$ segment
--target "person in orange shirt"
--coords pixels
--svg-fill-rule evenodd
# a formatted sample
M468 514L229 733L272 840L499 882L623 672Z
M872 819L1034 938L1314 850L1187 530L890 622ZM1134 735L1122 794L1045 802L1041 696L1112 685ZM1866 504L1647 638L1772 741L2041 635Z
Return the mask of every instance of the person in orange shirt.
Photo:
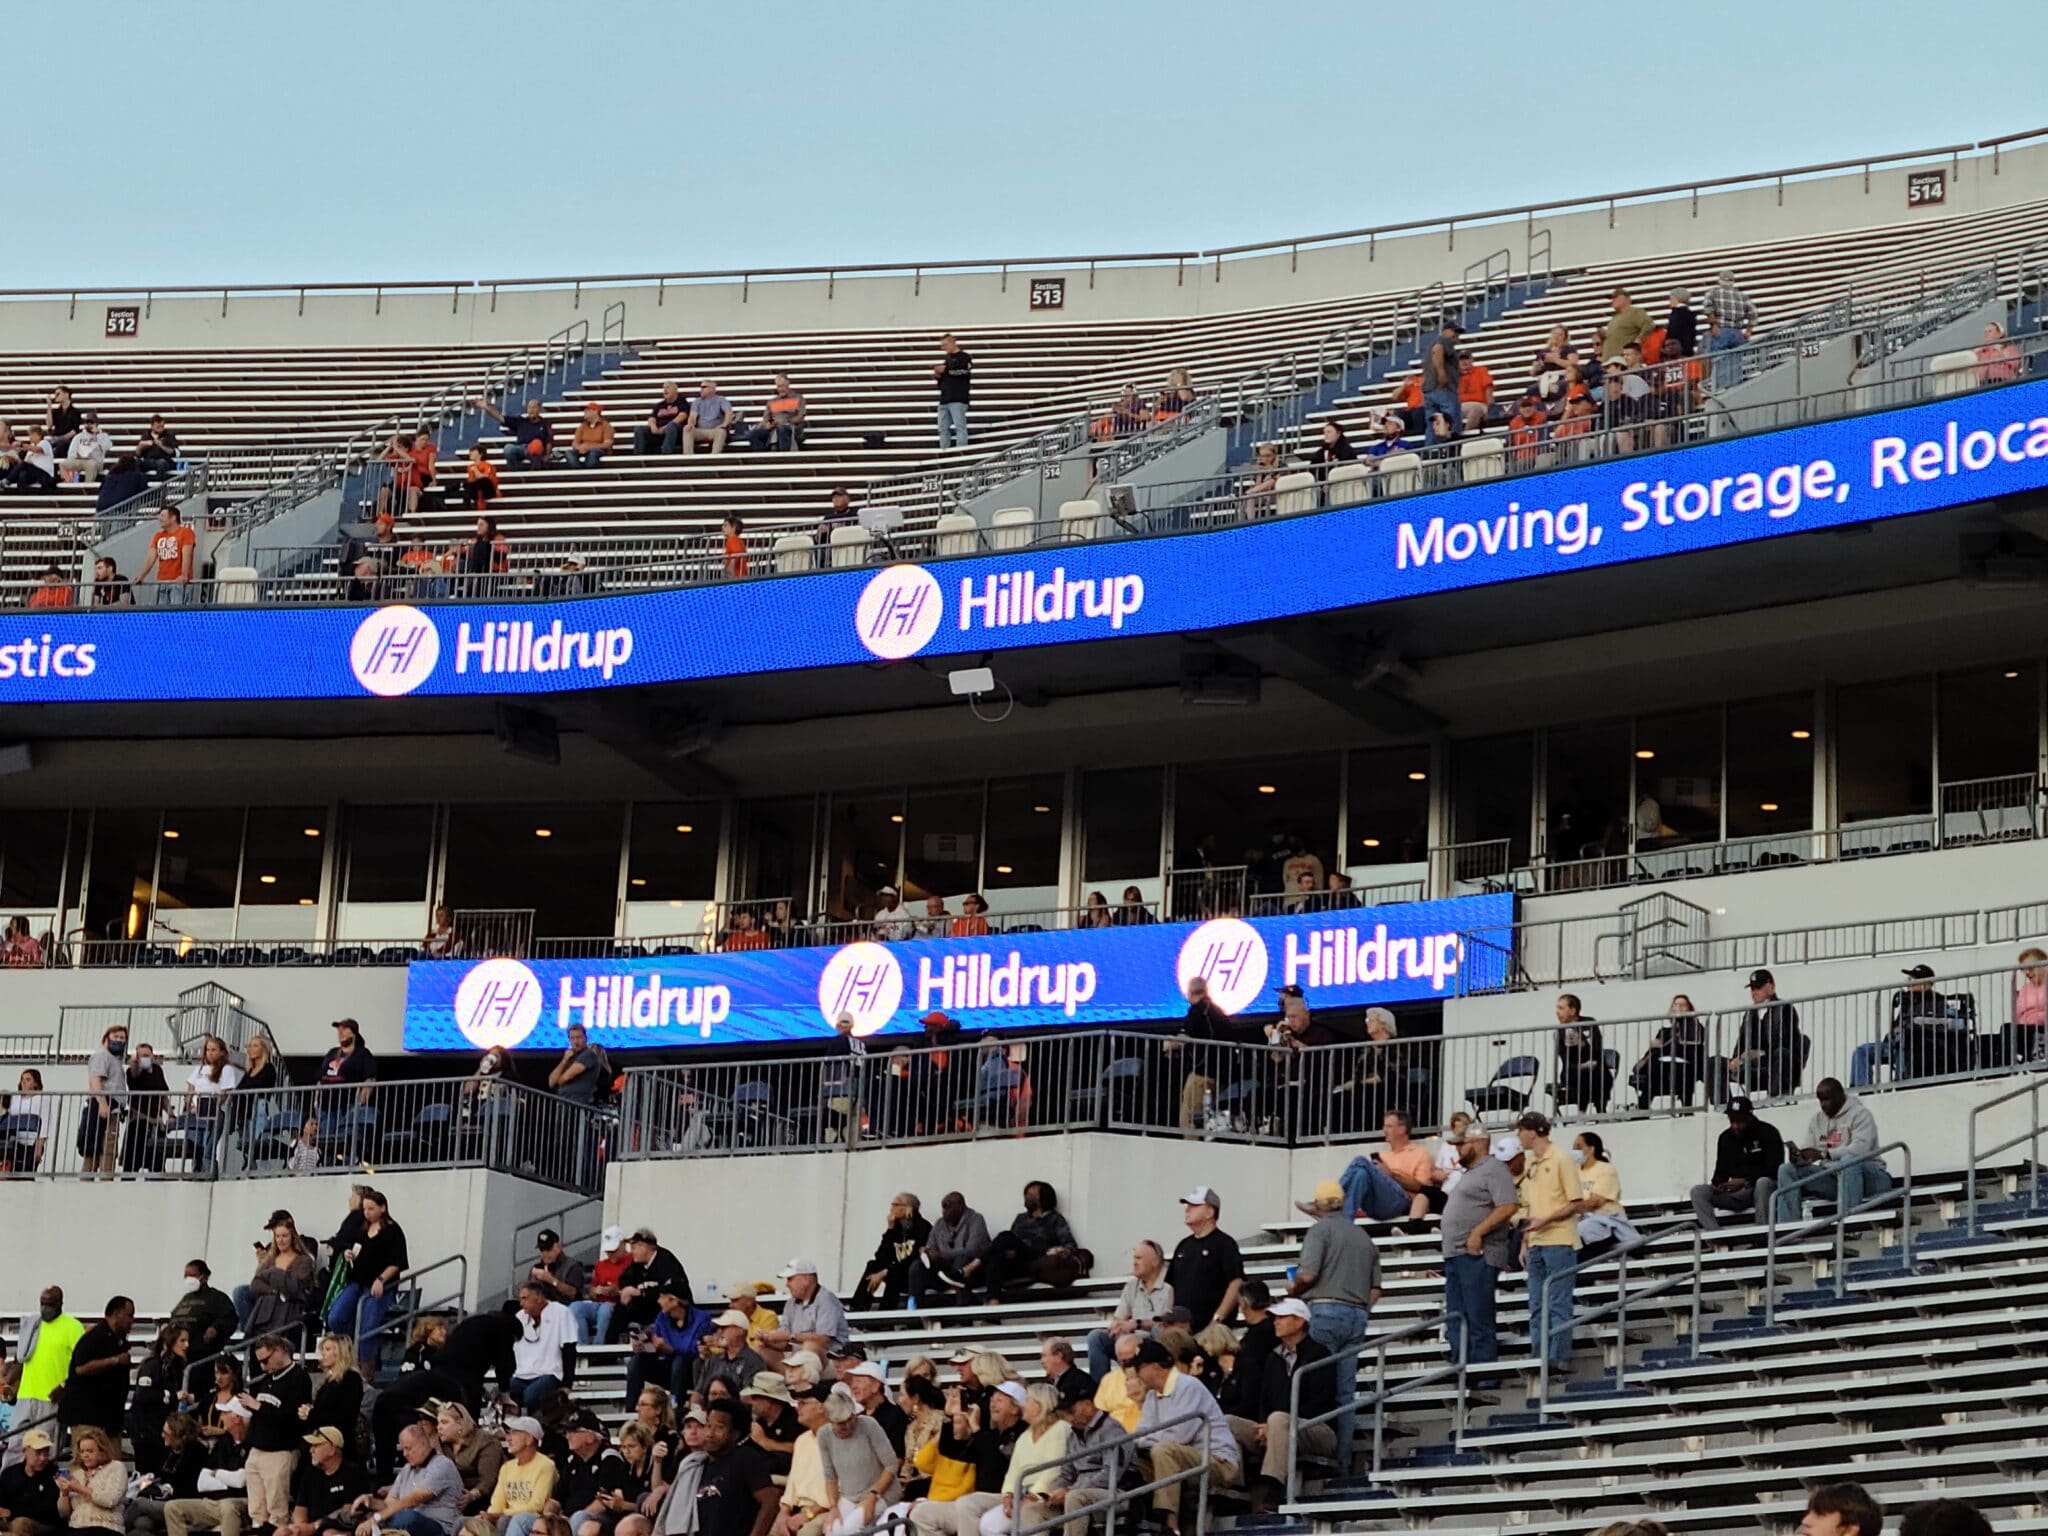
M599 402L587 401L571 439L570 460L574 466L588 468L597 467L605 453L614 448L615 432L611 422L604 416Z
M1468 357L1463 362L1458 381L1458 397L1466 431L1478 431L1484 427L1492 413L1495 386L1493 376L1482 363Z
M722 940L721 949L726 952L768 949L772 946L770 936L758 927L752 909L741 908L733 912L730 924Z
M65 581L61 569L53 563L43 571L39 585L31 591L27 605L31 609L54 608L66 608L76 605L75 589Z
M158 606L183 605L193 600L192 581L196 566L196 532L183 524L181 513L176 507L166 506L159 513L159 529L151 539L149 556L137 578L138 585L155 576L155 600Z
M481 511L487 511L499 494L499 479L496 467L489 459L480 445L469 448L465 470L464 499L466 504Z
M744 524L737 514L728 514L723 521L723 552L725 572L728 577L744 578L750 574L750 566L743 535Z
M987 908L984 899L977 893L971 893L963 898L963 914L951 920L948 933L953 937L987 936L990 932L990 926L985 915Z
M1548 416L1539 394L1531 388L1523 397L1509 420L1509 460L1518 468L1532 467L1538 458L1548 425Z
M802 447L807 425L806 407L802 393L793 387L789 375L775 375L773 393L764 406L764 422L749 431L749 444L754 451L794 451Z
M1404 434L1415 435L1423 432L1423 392L1420 373L1411 375L1403 384L1396 386L1391 397L1401 416Z
M412 499L408 508L409 513L417 511L421 497L435 486L439 447L430 433L422 432L415 435L410 451L413 469Z

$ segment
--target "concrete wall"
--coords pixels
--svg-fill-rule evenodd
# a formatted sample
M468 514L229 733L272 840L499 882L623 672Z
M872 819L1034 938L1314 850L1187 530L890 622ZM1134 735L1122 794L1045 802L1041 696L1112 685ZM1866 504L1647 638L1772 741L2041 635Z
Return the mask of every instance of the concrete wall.
M275 295L24 299L0 304L0 344L14 351L488 344L535 341L581 318L597 326L607 304L623 299L632 337L831 328L1060 324L1146 317L1193 316L1372 292L1405 292L1440 280L1455 285L1466 266L1505 246L1522 268L1530 228L1548 228L1559 268L1918 220L1930 222L2039 198L2048 167L2048 145L2006 151L1951 162L1947 202L1941 209L1908 209L1905 166L1616 205L1591 198L1583 209L1228 260L1100 269L1068 268L1065 309L1035 314L1028 309L1029 277L1059 275L1060 269L701 282L679 285L626 284L494 292L445 288L424 293ZM138 335L112 341L103 335L107 303L143 305ZM829 261L829 249L803 254Z
M49 1282L64 1286L71 1311L92 1317L115 1290L131 1295L143 1313L168 1311L181 1294L182 1265L203 1256L224 1291L246 1281L253 1268L252 1248L273 1209L289 1209L305 1235L324 1238L340 1225L353 1175L340 1173L301 1177L249 1178L213 1182L9 1180L0 1190L0 1314L18 1314ZM458 1252L469 1260L466 1301L501 1292L513 1273L513 1231L573 1202L571 1195L508 1175L472 1170L379 1173L373 1181L390 1199L393 1216L405 1230L416 1269ZM451 1267L424 1282L430 1302L453 1293L461 1276ZM65 1241L64 1234L91 1234L88 1241Z

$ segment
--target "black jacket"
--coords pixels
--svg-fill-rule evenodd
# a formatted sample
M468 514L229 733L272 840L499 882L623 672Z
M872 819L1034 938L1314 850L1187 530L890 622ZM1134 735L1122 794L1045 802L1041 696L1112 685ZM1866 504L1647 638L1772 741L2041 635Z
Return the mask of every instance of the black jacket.
M303 1366L293 1362L283 1373L256 1376L249 1384L249 1392L256 1397L258 1405L252 1415L248 1438L248 1448L259 1451L296 1451L301 1448L306 1431L297 1409L312 1403L311 1379Z
M513 1342L521 1335L518 1318L494 1311L475 1314L456 1324L432 1361L433 1369L460 1381L481 1381L488 1372L496 1375L501 1390L508 1390L514 1373Z
M1292 1367L1277 1345L1255 1357L1255 1374L1240 1382L1241 1401L1245 1404L1244 1416L1261 1423L1271 1413L1290 1411L1291 1380L1301 1369L1328 1358L1330 1351L1305 1333L1297 1343L1295 1360ZM1320 1369L1301 1378L1300 1414L1307 1419L1335 1410L1337 1379L1341 1366ZM1239 1371L1242 1375L1246 1367L1240 1361Z
M1747 1126L1730 1126L1719 1134L1711 1183L1720 1184L1732 1178L1742 1178L1754 1184L1766 1178L1774 1178L1785 1157L1784 1138L1775 1127L1759 1119L1752 1119Z
M621 1304L620 1310L627 1321L645 1326L651 1323L658 1309L658 1293L664 1284L674 1282L685 1296L690 1296L688 1277L680 1260L670 1250L657 1246L652 1259L647 1263L634 1262L620 1275L620 1287L640 1287L642 1292L631 1302Z
M30 1476L23 1463L16 1463L0 1473L0 1506L8 1510L13 1521L28 1520L45 1527L62 1528L67 1524L59 1512L59 1492L55 1483L61 1465L53 1459L40 1474Z
M939 1440L939 1455L948 1459L970 1463L975 1467L975 1492L1000 1493L1006 1477L1012 1453L1023 1427L1021 1420L1006 1431L998 1431L986 1422L966 1440L956 1438L950 1414Z

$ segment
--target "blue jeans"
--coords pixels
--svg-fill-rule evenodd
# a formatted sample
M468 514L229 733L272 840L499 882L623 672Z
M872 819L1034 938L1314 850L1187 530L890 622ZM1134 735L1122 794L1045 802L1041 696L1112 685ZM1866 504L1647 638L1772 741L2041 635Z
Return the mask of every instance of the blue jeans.
M1448 1316L1458 1319L1465 1339L1465 1357L1468 1364L1492 1363L1499 1358L1496 1320L1499 1271L1484 1258L1461 1252L1445 1259L1445 1308Z
M537 1377L529 1378L515 1378L509 1383L511 1394L519 1399L523 1408L532 1411L550 1395L561 1388L561 1379L551 1373Z
M1741 381L1741 365L1738 359L1724 357L1720 355L1742 346L1744 341L1741 331L1733 326L1716 327L1708 339L1708 350L1713 356L1713 383L1717 390L1730 388Z
M969 441L967 418L968 406L965 402L951 403L941 402L937 408L937 423L939 438L939 446L943 449L949 446L966 446Z
M1888 1039L1881 1042L1867 1042L1856 1047L1852 1053L1851 1087L1867 1087L1875 1082L1875 1068L1880 1064L1894 1065L1892 1042Z
M601 449L580 450L572 450L570 454L571 463L576 467L593 468L599 465L605 450Z
M1455 389L1440 389L1426 392L1423 398L1423 409L1425 421L1425 447L1447 439L1439 437L1436 431L1435 418L1441 413L1449 426L1449 438L1455 439L1462 434L1462 411Z
M1114 1360L1114 1337L1105 1329L1098 1328L1090 1331L1086 1339L1089 1374L1099 1381L1106 1376Z
M164 607L183 606L196 602L191 584L181 581L159 581L155 583L155 605Z
M1364 1342L1370 1322L1367 1308L1344 1302L1320 1301L1309 1304L1309 1334L1333 1354ZM1336 1443L1336 1458L1340 1474L1348 1474L1353 1456L1356 1416L1354 1408L1359 1361L1355 1355L1347 1362L1330 1367L1336 1371L1336 1404L1344 1411L1331 1423Z
M366 1354L365 1343L383 1324L390 1305L389 1292L382 1296L373 1295L369 1288L352 1282L343 1288L328 1311L326 1322L328 1331L356 1338L358 1349ZM357 1307L361 1306L359 1330Z
M252 1288L247 1285L237 1285L231 1293L240 1328L245 1331L255 1298Z
M1370 1158L1357 1157L1347 1166L1339 1180L1347 1200L1347 1212L1353 1216L1362 1215L1375 1220L1393 1220L1403 1218L1409 1214L1413 1197Z
M382 1529L402 1531L408 1536L448 1536L442 1525L422 1508L409 1508L381 1518Z
M584 1299L569 1303L572 1316L578 1323L578 1342L586 1346L606 1342L615 1303Z
M1532 1344L1537 1352L1547 1354L1553 1366L1569 1364L1572 1348L1576 1250L1565 1245L1530 1245L1525 1248L1524 1260L1531 1320ZM1538 1316L1545 1306L1547 1280L1547 1315Z
M529 1536L534 1526L541 1517L538 1513L519 1513L507 1516L500 1532L500 1536Z
M658 451L665 453L672 453L677 450L681 428L681 420L677 419L657 434L645 425L635 428L634 439L635 451L642 454Z
M520 468L529 466L540 467L547 463L547 455L544 450L539 456L529 455L524 443L511 443L504 450L504 461L507 467Z
M1876 1159L1860 1158L1845 1164L1796 1164L1787 1160L1778 1170L1775 1198L1775 1219L1782 1224L1802 1219L1807 1199L1834 1197L1843 1209L1853 1209L1894 1188L1889 1172ZM1792 1188L1791 1181L1804 1175L1806 1181Z

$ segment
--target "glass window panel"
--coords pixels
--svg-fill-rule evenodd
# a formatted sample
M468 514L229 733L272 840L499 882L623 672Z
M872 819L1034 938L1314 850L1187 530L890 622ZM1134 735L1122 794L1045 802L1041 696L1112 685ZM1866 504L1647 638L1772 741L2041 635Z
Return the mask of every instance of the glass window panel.
M1640 851L1720 840L1721 833L1721 710L1709 708L1637 718L1635 730L1635 845Z
M718 801L645 802L634 806L628 852L628 902L681 900L702 903L715 897L722 810Z
M989 786L987 805L987 847L984 854L983 881L994 911L1041 910L1057 906L1061 846L1063 779L1055 774L993 783Z
M351 806L346 813L347 872L345 896L348 904L383 903L424 904L431 874L434 810L431 806L379 806Z
M233 935L237 880L245 812L238 808L169 809L164 812L155 919L160 930L204 940L221 940Z
M981 785L932 791L912 790L907 797L904 829L903 894L906 904L917 908L929 895L951 899L979 889L980 878L981 828L984 795Z
M904 814L902 791L894 790L833 795L830 807L827 904L829 915L839 918L853 918L872 910L877 891L884 885L900 885L900 860Z
M1842 824L1928 814L1932 806L1932 691L1927 678L1844 687L1837 691L1834 734L1837 796Z
M90 857L89 883L85 899L85 921L89 937L113 941L143 939L149 937L154 895L153 881L162 819L158 809L103 809L94 813Z
M60 900L69 816L64 810L15 810L0 818L0 910L7 916L25 912L39 917L53 913Z
M618 876L623 830L623 804L555 804L543 805L456 805L450 810L446 900L456 911L483 909L533 909L536 937L610 936L615 930L618 906Z
M1120 884L1137 881L1156 882L1147 894L1156 896L1160 865L1160 836L1163 817L1163 769L1153 767L1096 771L1085 774L1081 785L1084 828L1083 880L1088 884Z
M744 802L740 809L741 838L738 853L737 896L747 900L789 898L797 916L808 916L813 891L812 860L819 797L803 795Z
M1282 866L1297 849L1315 857L1325 873L1335 866L1339 759L1335 751L1288 758L1180 765L1175 788L1175 868L1200 868L1204 852L1214 866L1248 865L1247 888L1251 894L1282 894Z
M311 909L318 901L325 845L326 811L319 807L252 807L248 814L241 902L246 907L290 907Z
M2039 750L2038 687L2036 668L2032 663L2010 663L1945 674L1939 681L1940 771L1943 784L2035 774Z
M1813 695L1801 693L1730 705L1727 716L1727 834L1732 840L1813 829Z
M1547 755L1545 820L1548 859L1555 863L1624 853L1628 843L1631 735L1627 722L1554 729L1547 733Z
M1351 752L1348 767L1348 847L1341 863L1352 868L1424 862L1427 856L1430 751L1421 745Z
M1509 866L1524 867L1530 862L1530 813L1533 793L1532 738L1526 731L1453 743L1450 754L1453 842L1462 845L1503 840L1508 844Z

